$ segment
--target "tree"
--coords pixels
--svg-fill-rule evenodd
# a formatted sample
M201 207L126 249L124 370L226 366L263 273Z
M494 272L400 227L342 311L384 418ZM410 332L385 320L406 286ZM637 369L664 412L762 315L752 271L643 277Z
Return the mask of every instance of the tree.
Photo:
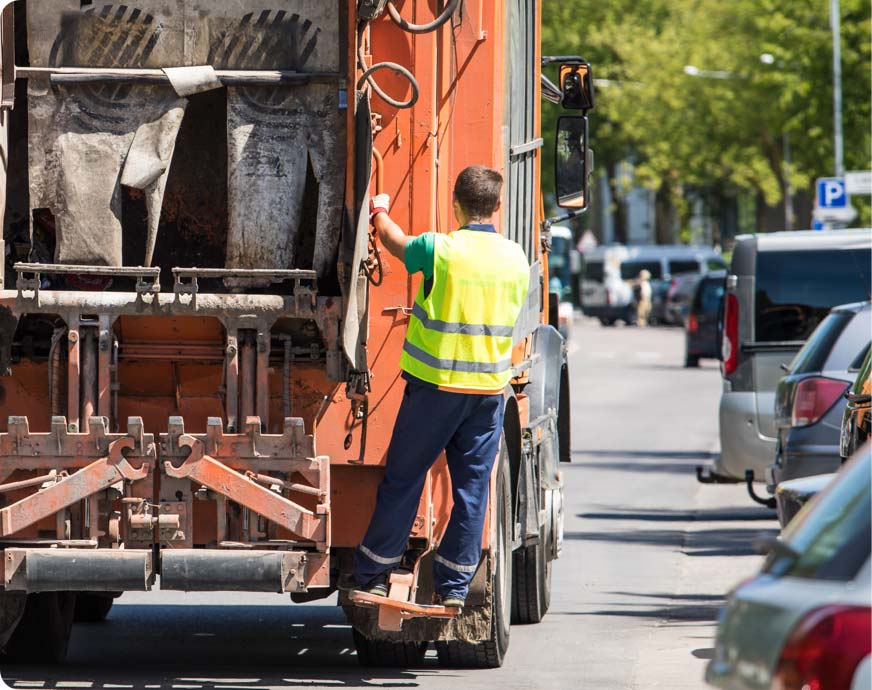
M793 161L789 180L794 189L810 191L813 178L833 173L831 36L825 0L685 0L630 2L618 0L563 2L544 0L543 53L579 53L592 62L595 77L608 80L597 91L596 109L591 113L591 138L599 168L612 172L620 161L633 159L636 182L656 191L658 215L668 219L670 206L685 216L684 192L689 189L714 190L725 196L753 193L769 206L780 202L785 187L784 134L790 138ZM859 0L842 0L842 59L844 94L845 159L848 169L870 168L870 25L870 6ZM559 108L544 106L543 131L548 135ZM688 65L698 68L695 76L684 71ZM760 61L763 53L771 55L770 65ZM866 203L862 220L868 223L869 208ZM546 161L543 178L551 174ZM618 181L608 180L620 192Z

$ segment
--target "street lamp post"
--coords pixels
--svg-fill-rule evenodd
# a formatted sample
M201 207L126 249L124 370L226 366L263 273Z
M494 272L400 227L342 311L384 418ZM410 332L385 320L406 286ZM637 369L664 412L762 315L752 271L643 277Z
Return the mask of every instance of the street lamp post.
M830 0L830 21L832 32L833 56L833 102L834 124L834 141L835 173L837 177L842 177L844 173L844 149L842 123L842 84L840 38L840 0Z

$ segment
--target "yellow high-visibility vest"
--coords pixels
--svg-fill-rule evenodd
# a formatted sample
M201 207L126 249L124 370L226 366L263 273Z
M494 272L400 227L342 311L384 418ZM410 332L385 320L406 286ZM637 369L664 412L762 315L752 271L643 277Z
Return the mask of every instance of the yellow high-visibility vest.
M400 365L400 369L421 380L441 387L489 391L502 389L511 379L511 358L514 326L526 297L529 285L529 264L521 246L497 233L462 228L447 235L435 234L433 283L427 295L423 282L418 292L410 319Z

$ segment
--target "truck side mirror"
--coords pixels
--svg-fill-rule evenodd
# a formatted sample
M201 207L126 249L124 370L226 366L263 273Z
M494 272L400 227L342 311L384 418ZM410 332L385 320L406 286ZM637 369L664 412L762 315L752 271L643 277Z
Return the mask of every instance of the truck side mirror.
M587 116L561 116L558 120L555 141L555 175L557 198L557 205L562 208L583 209L588 206L588 182L592 160L587 146L588 132Z
M591 67L589 63L582 62L580 63L569 63L561 64L559 71L559 83L562 94L562 106L567 109L587 111L594 107L594 97Z

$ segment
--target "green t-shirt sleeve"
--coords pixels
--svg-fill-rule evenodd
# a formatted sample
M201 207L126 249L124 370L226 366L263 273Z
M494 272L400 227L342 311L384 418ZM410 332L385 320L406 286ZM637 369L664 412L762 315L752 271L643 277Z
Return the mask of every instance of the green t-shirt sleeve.
M406 269L410 274L421 271L426 281L432 279L434 270L435 237L433 232L427 232L413 238L406 244L404 254L404 261Z

